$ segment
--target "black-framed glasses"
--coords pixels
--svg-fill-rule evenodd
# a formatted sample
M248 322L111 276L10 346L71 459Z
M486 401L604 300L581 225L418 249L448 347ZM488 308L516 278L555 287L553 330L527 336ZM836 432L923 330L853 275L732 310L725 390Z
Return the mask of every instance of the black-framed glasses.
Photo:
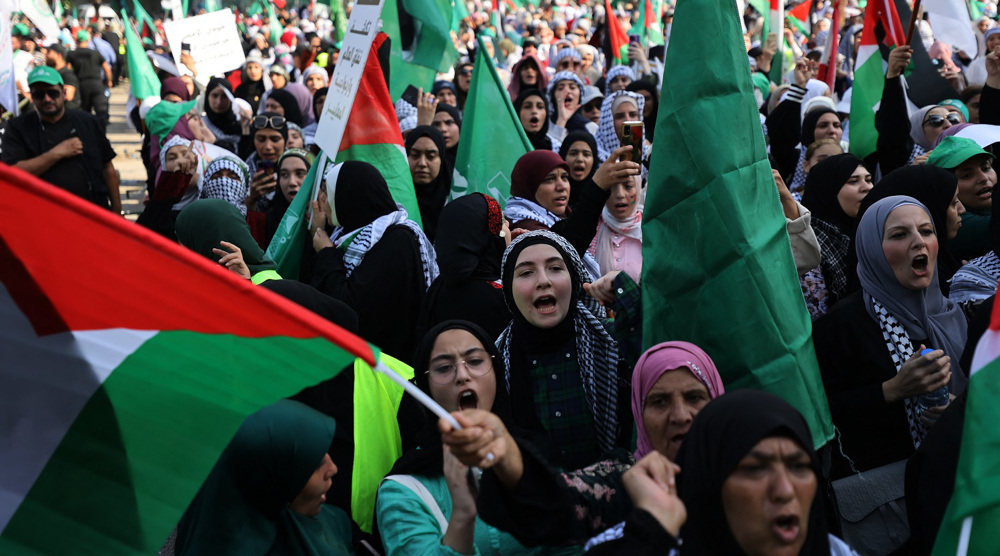
M962 119L960 115L956 113L950 113L946 116L943 116L935 114L930 116L924 121L924 125L928 125L934 128L938 128L943 126L946 120L953 125L956 125L962 123Z
M62 90L55 88L50 89L43 89L45 90L34 89L30 91L30 94L33 99L39 100L45 97L47 97L52 100L56 100L62 96Z
M477 350L477 352L466 357L464 360L450 361L443 361L433 364L429 370L425 372L434 383L441 384L448 384L454 381L457 373L458 365L460 364L465 366L470 375L477 377L481 377L487 375L493 369L493 355L486 355L484 350Z
M258 115L254 117L253 122L254 129L283 129L286 125L286 119L282 116L274 115L276 116Z

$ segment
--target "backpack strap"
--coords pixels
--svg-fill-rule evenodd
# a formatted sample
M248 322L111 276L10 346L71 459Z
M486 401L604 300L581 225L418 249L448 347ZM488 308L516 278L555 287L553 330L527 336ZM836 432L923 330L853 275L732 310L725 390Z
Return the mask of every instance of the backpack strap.
M444 515L437 502L426 487L412 475L391 475L385 477L383 481L394 481L408 488L416 494L423 502L437 520L443 536L447 532L448 524L448 520Z

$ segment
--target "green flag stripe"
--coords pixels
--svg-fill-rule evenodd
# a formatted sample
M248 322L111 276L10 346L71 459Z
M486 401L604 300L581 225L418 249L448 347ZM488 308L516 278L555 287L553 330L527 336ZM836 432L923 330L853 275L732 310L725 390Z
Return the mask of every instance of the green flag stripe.
M155 554L215 463L218 454L246 416L261 407L329 378L354 361L354 357L324 339L297 339L282 337L251 339L228 335L209 335L183 331L159 333L145 343L116 368L86 405L70 428L0 538L0 554L80 554L83 546L98 554Z

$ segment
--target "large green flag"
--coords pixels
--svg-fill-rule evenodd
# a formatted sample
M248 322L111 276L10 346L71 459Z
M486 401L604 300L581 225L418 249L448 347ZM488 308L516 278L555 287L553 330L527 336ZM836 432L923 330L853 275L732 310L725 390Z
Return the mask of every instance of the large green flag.
M134 12L136 17L139 33L141 34L143 24L148 26L151 34L155 35L157 31L153 18L150 15L144 8L139 0L133 0ZM75 7L74 8L74 19L76 18Z
M407 15L412 19L412 41L408 44L400 44L404 60L441 72L447 72L458 57L458 53L451 38L453 0L402 0L401 5L406 14L397 11L397 18ZM392 37L394 42L402 37Z
M663 89L656 132L672 140L655 142L643 219L643 347L669 340L687 340L703 348L716 362L727 389L751 388L768 391L784 398L805 416L817 447L832 439L833 429L811 337L811 322L804 304L776 188L769 165L741 35L740 17L735 4L710 0L686 0L677 4L665 65L671 69L671 86ZM702 63L688 63L697 57Z
M452 199L468 193L479 192L493 196L503 207L510 195L510 175L517 160L526 153L533 150L495 67L480 38L469 92L466 102L461 137L458 148L452 192Z
M146 55L142 42L128 17L124 8L121 13L124 26L128 75L132 94L139 102L151 96L158 96L161 84L149 59Z
M278 274L286 279L296 280L299 276L303 250L310 240L309 231L310 201L317 174L325 169L326 156L321 150L304 179L301 189L292 200L280 222L277 230L266 250L266 256L276 263Z

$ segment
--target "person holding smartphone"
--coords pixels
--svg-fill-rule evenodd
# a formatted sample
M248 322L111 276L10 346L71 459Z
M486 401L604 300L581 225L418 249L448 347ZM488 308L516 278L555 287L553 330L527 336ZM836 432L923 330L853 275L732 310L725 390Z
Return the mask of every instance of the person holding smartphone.
M265 112L254 117L251 126L251 139L254 150L246 161L252 177L250 187L250 194L247 202L248 210L265 212L273 200L277 181L275 170L275 165L279 157L284 153L288 134L288 126L284 117L273 112Z

